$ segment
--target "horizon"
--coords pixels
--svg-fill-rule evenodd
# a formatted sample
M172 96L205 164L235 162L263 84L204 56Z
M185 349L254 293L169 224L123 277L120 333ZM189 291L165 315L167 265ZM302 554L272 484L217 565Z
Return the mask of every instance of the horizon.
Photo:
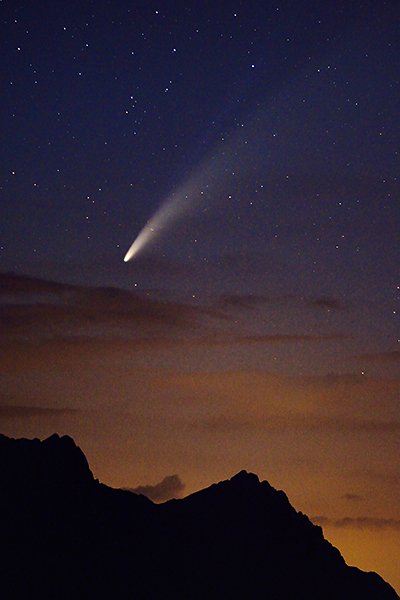
M372 599L400 597L380 575L349 567L338 550L324 538L322 528L313 524L305 514L295 509L284 492L276 489L253 473L242 470L227 480L221 481L177 501L153 502L135 492L109 488L94 478L84 454L71 437L54 434L45 441L8 438L1 434L1 472L8 493L1 495L6 570L3 578L4 590L20 595L35 589L40 593L87 594L91 597L116 594L125 597L134 593L139 597L192 596L218 598L228 595L242 597L251 592L258 597L271 592L284 599L303 592L310 598L321 598L321 593L333 598L353 598L357 593Z
M121 489L137 495L143 495L155 504L164 504L172 500L182 500L203 491L214 489L216 484L224 484L239 480L244 481L244 475L247 481L255 478L258 484L267 483L274 492L283 492L286 499L296 513L305 515L313 525L317 525L321 528L324 539L331 542L335 546L334 542L326 536L325 526L337 527L353 529L351 535L354 536L354 529L357 537L357 530L365 528L374 532L374 536L378 535L378 545L381 540L379 530L393 527L400 530L400 520L396 522L390 520L361 518L355 519L348 517L338 520L330 520L325 517L314 517L301 512L292 503L285 491L274 487L267 479L261 479L256 473L242 469L226 479L215 481L200 489L184 494L185 485L177 475L167 476L160 482L154 485L139 486L134 489L125 487L121 488L110 488L116 490ZM61 442L66 437L73 443L74 447L81 451L86 460L88 469L94 481L104 484L105 483L96 478L87 459L86 454L73 438L67 434L61 436L56 432L42 441L35 437L33 441L49 442L51 439L54 446L54 438ZM15 441L26 440L26 438L7 438ZM357 566L348 562L344 556L345 563L350 566Z

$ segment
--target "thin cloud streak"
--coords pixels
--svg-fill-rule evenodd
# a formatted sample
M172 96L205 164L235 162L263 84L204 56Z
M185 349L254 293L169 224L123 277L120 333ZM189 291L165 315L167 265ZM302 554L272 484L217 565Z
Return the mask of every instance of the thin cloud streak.
M2 371L20 371L24 369L46 368L71 364L85 360L93 363L97 358L105 359L113 357L134 357L144 351L180 350L210 349L237 347L248 347L252 345L269 346L324 343L350 339L344 335L291 335L287 334L263 335L222 335L218 334L202 335L197 328L186 333L179 331L162 332L145 330L125 330L123 334L112 328L86 330L81 328L80 335L76 329L70 328L62 332L55 332L50 336L40 337L43 331L23 339L0 341L0 352L3 356Z
M72 415L81 412L80 410L67 407L56 407L58 408L50 407L24 406L7 405L0 405L0 419L28 419L32 417L46 417L68 415Z
M344 528L352 529L381 530L387 530L389 529L399 531L400 529L400 520L391 518L386 518L368 517L364 516L360 517L345 517L338 519L334 519L323 516L317 516L315 517L311 517L311 521L315 524L324 527L326 526L341 529L346 529Z
M342 498L348 501L357 503L362 501L363 499L362 497L357 494L349 493L347 493L343 495Z
M194 430L214 432L249 431L285 432L289 431L310 433L315 432L334 432L390 434L400 432L400 420L384 421L338 417L326 417L309 414L299 414L286 415L273 415L265 417L258 415L251 420L245 415L240 415L233 417L221 415L191 422L191 426Z
M347 309L347 305L341 301L334 298L328 297L319 297L309 302L307 306L314 308L319 308L329 310L334 310L338 311Z
M372 353L360 354L357 358L369 362L376 362L395 363L400 362L400 350L395 350L391 351Z

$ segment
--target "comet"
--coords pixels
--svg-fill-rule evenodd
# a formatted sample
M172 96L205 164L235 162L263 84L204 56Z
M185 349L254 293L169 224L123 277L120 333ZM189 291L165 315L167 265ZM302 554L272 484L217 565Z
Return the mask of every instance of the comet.
M133 258L147 246L151 244L157 238L168 230L170 226L192 211L198 211L202 205L202 200L204 197L204 190L210 191L212 181L214 177L213 169L209 163L206 163L193 174L186 183L182 184L178 190L170 194L157 210L140 232L128 250L124 258L124 262L127 262Z
M129 261L162 234L168 231L169 227L191 211L198 211L203 205L205 200L216 187L221 189L225 181L231 177L238 178L246 169L247 165L251 165L253 169L259 160L255 155L264 156L259 143L254 144L262 135L261 119L258 112L247 129L231 136L230 140L225 141L214 149L180 187L168 196L137 236L124 257L125 262ZM253 144L248 143L248 139L252 140Z
M124 258L124 262L127 262L133 258L144 246L149 244L156 235L162 231L166 225L173 220L176 209L174 198L171 198L159 207L159 208L153 216L142 229L130 247Z
M140 232L130 247L124 258L124 262L127 262L136 256L138 252L148 245L158 237L174 222L188 212L193 202L193 190L187 189L182 189L177 194L173 194L164 201Z

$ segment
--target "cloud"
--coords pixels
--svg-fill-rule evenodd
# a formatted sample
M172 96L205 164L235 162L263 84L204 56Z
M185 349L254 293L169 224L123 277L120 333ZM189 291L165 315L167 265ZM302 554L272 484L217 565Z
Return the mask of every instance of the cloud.
M315 388L322 389L333 389L341 387L354 388L371 384L371 378L360 372L352 373L329 372L321 375L303 375L301 379L302 385ZM350 335L348 339L351 339Z
M0 352L3 357L3 369L20 371L27 368L47 368L72 364L75 360L92 362L98 358L109 356L133 356L147 349L154 351L173 349L205 349L255 345L268 345L328 342L334 340L346 339L346 336L328 335L317 336L280 334L250 335L202 334L202 328L196 326L192 329L166 328L155 329L141 326L120 328L115 326L94 328L94 323L89 319L88 329L83 323L80 328L70 327L63 330L61 324L55 332L50 328L46 336L43 328L36 333L14 336L10 340L4 337L0 342Z
M347 493L343 495L342 498L351 502L357 502L355 503L362 501L363 499L362 497L356 494L348 493Z
M265 296L254 294L224 294L219 297L217 301L217 305L226 308L230 307L249 310L257 308L261 305L270 302Z
M137 335L152 328L158 332L167 330L184 329L197 325L204 317L227 321L227 316L214 310L186 303L156 299L144 293L137 293L123 289L108 287L93 288L63 284L22 276L0 274L0 324L3 338L21 336L25 340L31 339L35 335L40 338L49 338L69 336L83 336L104 334L104 328L113 329L115 337L121 331Z
M186 352L188 361L206 361L221 348L220 361L225 360L225 353L239 354L238 349L253 353L257 362L262 351L270 356L274 352L284 354L284 344L293 352L313 353L305 346L348 340L350 336L342 334L330 334L307 327L299 333L292 328L292 318L287 324L287 330L277 332L267 319L261 318L255 313L256 323L251 323L252 311L257 308L268 310L268 304L277 304L283 311L298 301L297 297L277 296L270 299L261 295L226 294L220 297L222 304L209 305L209 298L195 304L164 299L149 292L139 292L111 287L89 287L65 284L17 275L0 274L0 350L3 372L18 373L38 371L55 373L75 365L92 367L95 361L106 361L114 364L118 361L160 361L164 350L181 357Z
M79 286L51 281L39 278L16 274L9 271L9 273L0 273L0 298L3 302L9 300L15 300L19 298L27 299L31 295L35 295L36 298L44 297L45 299L50 294L54 294L58 295L65 294L70 294L79 289Z
M399 486L400 482L400 472L384 472L378 471L371 469L363 469L364 470L360 471L355 470L353 474L357 477L368 478L374 482L378 482L381 486L382 484L386 485L387 484L395 487Z
M304 334L233 334L221 328L224 323L232 321L232 317L219 310L204 306L152 297L146 293L137 293L129 290L110 287L88 287L65 284L12 274L0 274L0 322L2 338L5 342L16 341L27 343L54 340L65 340L73 344L79 339L86 344L89 339L102 340L107 343L113 340L126 340L143 344L150 343L154 346L173 345L206 347L255 344L271 344L314 342L349 339L347 335L337 334L308 335ZM217 306L249 310L272 301L261 295L243 295L230 294L221 296ZM272 302L280 302L276 297Z
M136 488L124 488L134 493L144 495L155 503L164 502L173 498L177 498L181 496L184 489L185 485L177 474L167 476L159 483L153 486L149 485L145 486L139 486Z
M343 302L333 298L329 297L320 297L313 300L308 303L308 306L313 307L321 308L329 310L343 310L347 307Z
M350 336L342 334L310 335L279 334L243 335L225 335L217 334L206 336L198 337L191 340L187 339L185 344L197 346L210 347L221 346L221 347L237 345L260 344L272 345L279 344L309 343L349 339Z
M65 407L59 408L43 408L31 406L22 406L0 405L0 419L15 419L28 418L37 416L42 417L64 415L77 413L79 410Z
M343 310L348 309L349 305L340 300L331 297L323 296L312 299L308 299L302 296L294 294L275 295L269 296L258 294L236 294L222 294L216 301L217 305L227 308L231 307L249 310L256 308L265 304L290 307L297 307L299 306L311 308L318 308L330 310Z
M371 517L344 517L340 519L333 519L323 516L318 516L314 517L311 517L311 521L315 524L323 527L325 526L337 528L362 529L373 530L386 530L384 529L400 530L400 520L389 518L390 519Z
M245 415L227 416L223 415L201 419L191 422L191 427L196 430L215 432L224 432L245 430L279 432L295 431L300 432L338 432L361 433L395 433L400 431L400 421L379 421L364 419L356 419L345 417L327 417L309 414L300 413L296 414L262 416L258 415L251 420Z
M400 350L393 350L395 351L390 351L374 353L367 353L359 355L357 358L369 362L383 362L387 363L400 362Z

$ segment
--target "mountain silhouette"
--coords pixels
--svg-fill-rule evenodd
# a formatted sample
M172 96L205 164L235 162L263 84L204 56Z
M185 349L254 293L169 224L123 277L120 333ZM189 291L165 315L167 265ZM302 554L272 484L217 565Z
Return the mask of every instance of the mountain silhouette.
M84 455L71 438L54 435L44 441L9 438L0 434L0 596L5 599L94 599L221 600L394 600L399 598L393 589L376 573L366 573L347 565L337 549L324 539L321 528L312 524L308 517L292 508L284 492L275 490L267 481L260 482L256 475L242 471L233 477L182 499L156 504L144 496L106 486L94 479Z

